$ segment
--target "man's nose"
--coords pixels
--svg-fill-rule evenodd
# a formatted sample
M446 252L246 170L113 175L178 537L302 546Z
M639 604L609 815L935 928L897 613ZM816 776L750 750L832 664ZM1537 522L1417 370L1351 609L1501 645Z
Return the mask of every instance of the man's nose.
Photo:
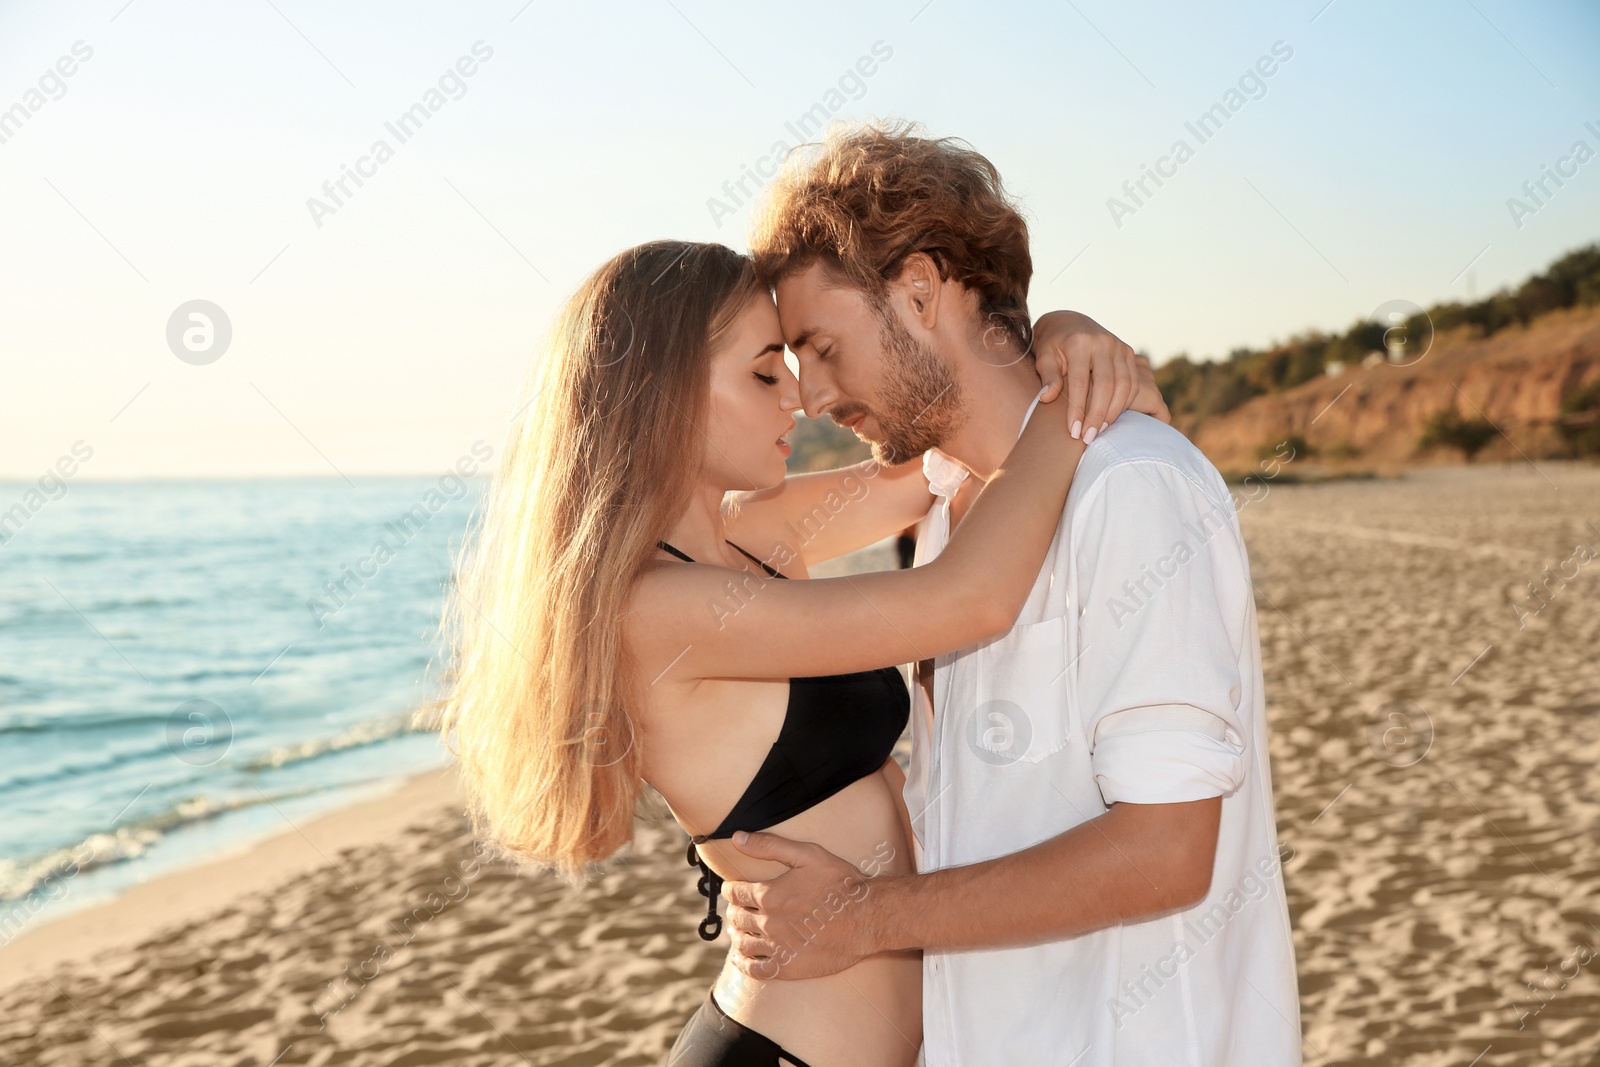
M803 369L799 382L801 399L808 417L817 418L838 399L837 390L826 373L814 366L809 369Z

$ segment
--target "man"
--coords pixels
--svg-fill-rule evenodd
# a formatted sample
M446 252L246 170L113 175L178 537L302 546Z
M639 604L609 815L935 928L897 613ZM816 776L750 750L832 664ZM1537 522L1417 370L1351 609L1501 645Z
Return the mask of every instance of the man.
M1301 1062L1297 988L1271 796L1257 627L1246 553L1229 493L1217 472L1179 432L1132 411L1108 427L1084 427L1085 448L1054 543L1014 630L1002 637L920 665L907 802L918 847L918 875L861 880L860 871L817 846L766 834L749 834L739 847L792 868L771 882L727 884L737 966L754 977L789 979L832 973L873 952L924 949L924 1059L934 1067L1055 1064L1275 1065ZM869 126L836 133L778 178L751 241L758 268L775 287L784 336L797 357L807 414L829 413L892 462L919 455L940 500L925 523L916 563L936 556L949 536L950 496L997 470L1037 405L1038 380L1028 361L1027 290L1031 272L1026 229L988 160L955 142L923 139L900 127Z

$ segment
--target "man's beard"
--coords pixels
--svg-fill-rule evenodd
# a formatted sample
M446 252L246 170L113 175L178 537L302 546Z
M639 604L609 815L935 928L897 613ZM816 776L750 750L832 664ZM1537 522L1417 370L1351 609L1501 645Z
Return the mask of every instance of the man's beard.
M881 394L882 409L874 412L884 439L870 442L874 459L887 467L904 463L947 441L966 419L964 396L950 368L934 349L912 337L889 307L879 307L880 337L884 354L884 384Z

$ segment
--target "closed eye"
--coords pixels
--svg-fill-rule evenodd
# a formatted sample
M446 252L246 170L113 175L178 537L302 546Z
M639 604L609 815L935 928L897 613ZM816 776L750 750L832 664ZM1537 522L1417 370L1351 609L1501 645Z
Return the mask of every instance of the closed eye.
M753 372L757 378L769 385L776 385L779 381L778 376L765 374L760 372Z

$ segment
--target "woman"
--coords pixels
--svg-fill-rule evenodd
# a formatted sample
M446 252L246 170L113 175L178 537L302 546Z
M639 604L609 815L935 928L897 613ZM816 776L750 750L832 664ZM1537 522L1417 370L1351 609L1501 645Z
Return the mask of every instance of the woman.
M1069 438L1065 404L1040 404L1000 474L990 481L940 556L922 568L807 581L807 566L890 536L927 512L932 499L916 462L889 469L870 463L785 480L786 435L801 404L772 301L745 258L719 245L658 241L629 250L599 269L567 304L498 472L447 616L455 637L457 681L444 709L443 735L460 758L476 829L521 859L576 874L628 843L643 785L656 789L694 842L689 853L709 900L701 936L715 938L720 876L760 879L780 873L739 854L726 839L736 830L774 829L856 859L866 874L911 871L912 852L900 770L889 754L907 721L909 697L897 664L956 650L1010 629L1051 542L1082 444ZM914 953L873 958L828 979L759 983L728 965L673 1050L675 1064L913 1064L920 1042L920 962ZM767 545L786 523L799 550L759 561L741 546L741 530Z

